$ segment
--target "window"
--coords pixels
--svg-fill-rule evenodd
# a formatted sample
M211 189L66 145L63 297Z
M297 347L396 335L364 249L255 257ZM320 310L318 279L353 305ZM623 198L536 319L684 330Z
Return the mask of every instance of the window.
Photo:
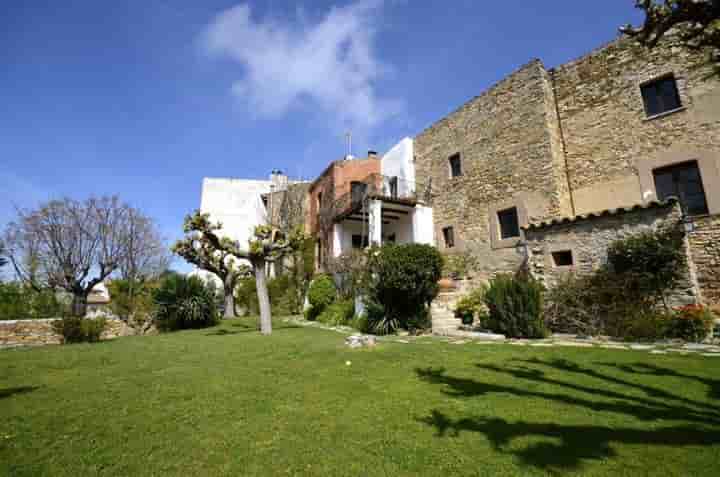
M352 236L352 248L355 249L361 249L367 247L369 243L368 240L368 236L364 236L359 234L355 234L353 235Z
M508 209L502 210L497 213L500 230L500 238L503 239L518 237L520 236L519 222L517 208L513 207Z
M568 250L564 250L562 251L556 251L551 253L554 266L559 267L567 266L571 266L574 264L572 251Z
M398 176L394 176L389 179L389 191L390 197L395 198L399 197L398 196Z
M367 184L362 182L353 181L351 184L351 199L353 204L361 203L365 195L367 188Z
M442 229L442 230L445 246L447 248L451 248L455 246L454 236L454 232L453 227L446 227Z
M461 158L460 153L456 153L449 157L450 173L451 177L458 177L463 175L461 162Z
M700 173L697 162L693 162L676 165L654 170L653 175L658 199L664 200L671 196L677 197L686 213L691 214L708 214L708 207Z
M682 106L674 76L670 75L645 84L641 86L641 91L647 116L651 117L659 114L677 109Z
M320 210L322 206L322 192L319 192L317 196L317 209Z

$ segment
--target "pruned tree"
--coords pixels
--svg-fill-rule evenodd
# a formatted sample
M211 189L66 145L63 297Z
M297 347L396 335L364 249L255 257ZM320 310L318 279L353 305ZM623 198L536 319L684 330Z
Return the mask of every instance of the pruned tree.
M186 237L176 242L172 247L172 251L183 258L188 262L214 274L219 278L223 285L224 299L224 318L230 318L235 316L235 306L234 291L239 279L250 274L250 268L237 259L241 251L237 243L229 238L220 236L218 232L222 227L221 223L212 223L209 214L204 214L196 210L193 214L186 216L183 228Z
M69 199L53 200L32 211L19 211L17 220L8 225L5 235L8 256L17 276L38 291L49 288L66 290L73 296L72 313L77 316L85 316L87 298L92 289L119 269L128 252L128 243L134 239L130 237L135 233L130 225L132 214L142 217L141 213L114 197L91 198L84 201Z
M129 209L128 214L128 225L129 229L127 249L120 263L119 268L120 277L130 282L143 282L150 279L156 278L169 267L171 260L168 247L161 236L154 220L145 216L135 209Z
M706 50L710 56L709 61L715 66L716 72L720 74L720 0L636 0L635 7L644 11L645 19L643 25L639 27L635 27L629 24L620 28L621 33L634 38L642 44L651 48L657 45L660 40L672 31L677 33L679 41L686 47L697 51Z

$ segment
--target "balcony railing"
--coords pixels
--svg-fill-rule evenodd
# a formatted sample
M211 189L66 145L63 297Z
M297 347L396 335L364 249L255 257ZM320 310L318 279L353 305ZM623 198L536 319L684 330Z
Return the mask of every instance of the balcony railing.
M386 176L379 174L372 174L359 181L352 181L345 186L350 190L336 198L331 204L321 209L321 222L334 221L362 210L369 200L377 199L387 202L414 206L419 203L429 205L432 200L432 189L430 183L426 184L408 180L395 176Z

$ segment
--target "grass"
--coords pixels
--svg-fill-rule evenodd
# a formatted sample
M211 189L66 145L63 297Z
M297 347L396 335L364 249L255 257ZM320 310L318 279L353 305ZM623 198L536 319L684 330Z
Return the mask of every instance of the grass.
M514 475L576 474L583 475L718 475L720 458L720 359L697 356L650 355L646 352L594 349L534 348L505 345L453 344L424 338L408 344L383 342L375 349L347 350L339 333L279 324L271 337L260 336L249 321L234 321L212 329L180 332L153 337L133 337L97 344L0 351L0 475L315 475L319 476Z

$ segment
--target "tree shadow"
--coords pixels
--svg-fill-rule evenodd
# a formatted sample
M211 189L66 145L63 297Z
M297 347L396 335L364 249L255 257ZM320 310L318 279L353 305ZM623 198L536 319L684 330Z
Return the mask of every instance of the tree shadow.
M640 362L626 365L622 365L614 363L596 363L603 366L613 367L627 373L656 376L661 377L672 377L685 379L695 381L703 384L708 387L708 397L714 399L720 399L720 380L683 373L678 372L672 369L663 367L653 364Z
M0 399L7 398L17 394L23 394L31 392L40 388L42 386L21 386L17 387L13 387L0 389Z
M561 471L581 468L585 460L600 460L616 457L618 453L612 448L612 444L626 444L672 446L708 446L720 443L720 434L716 430L700 428L696 426L672 426L648 430L586 425L561 425L553 423L533 423L525 421L517 421L512 423L500 418L477 417L454 419L437 410L433 410L430 416L417 420L436 428L438 436L457 435L462 431L483 433L496 451L510 453L518 457L523 464L547 470ZM543 437L552 439L556 442L538 442L519 450L510 449L513 440L529 436Z
M454 419L436 409L419 421L436 428L438 436L455 435L462 431L483 433L498 451L513 453L525 464L545 469L569 469L581 466L584 460L609 458L617 455L610 444L652 444L672 446L699 445L713 445L720 442L720 415L707 404L686 399L661 390L607 376L567 362L554 362L532 361L532 363L549 366L565 371L580 372L647 392L659 392L654 395L662 400L625 394L600 387L594 388L546 376L542 370L527 368L502 368L490 365L478 365L481 369L511 376L518 381L517 387L465 378L449 376L444 368L416 368L416 374L424 381L445 386L444 393L457 398L485 397L493 393L536 399L542 399L569 406L577 406L597 412L608 412L622 414L645 421L686 421L678 425L652 429L616 428L591 425L565 425L554 423L534 423L526 421L509 422L501 418L479 416L466 418ZM571 391L589 394L588 398L557 392L546 392L523 388L523 381L550 385ZM510 449L511 440L529 436L547 437L553 441L532 444L522 450Z
M563 359L557 359L546 361L535 358L527 360L514 359L510 361L549 367L570 374L578 374L641 391L651 398L681 402L687 405L702 408L717 419L720 418L720 412L717 407L705 402L697 401L673 394L665 390L601 373L591 368L581 366L576 363ZM606 388L588 387L569 382L553 379L545 376L541 370L525 368L515 369L484 365L479 364L478 367L496 372L510 374L516 377L540 381L561 386L596 395L600 395L611 398L624 399L632 398L633 401L646 405L656 406L663 403L654 400L628 396L627 394L611 391ZM617 369L623 369L619 365Z

